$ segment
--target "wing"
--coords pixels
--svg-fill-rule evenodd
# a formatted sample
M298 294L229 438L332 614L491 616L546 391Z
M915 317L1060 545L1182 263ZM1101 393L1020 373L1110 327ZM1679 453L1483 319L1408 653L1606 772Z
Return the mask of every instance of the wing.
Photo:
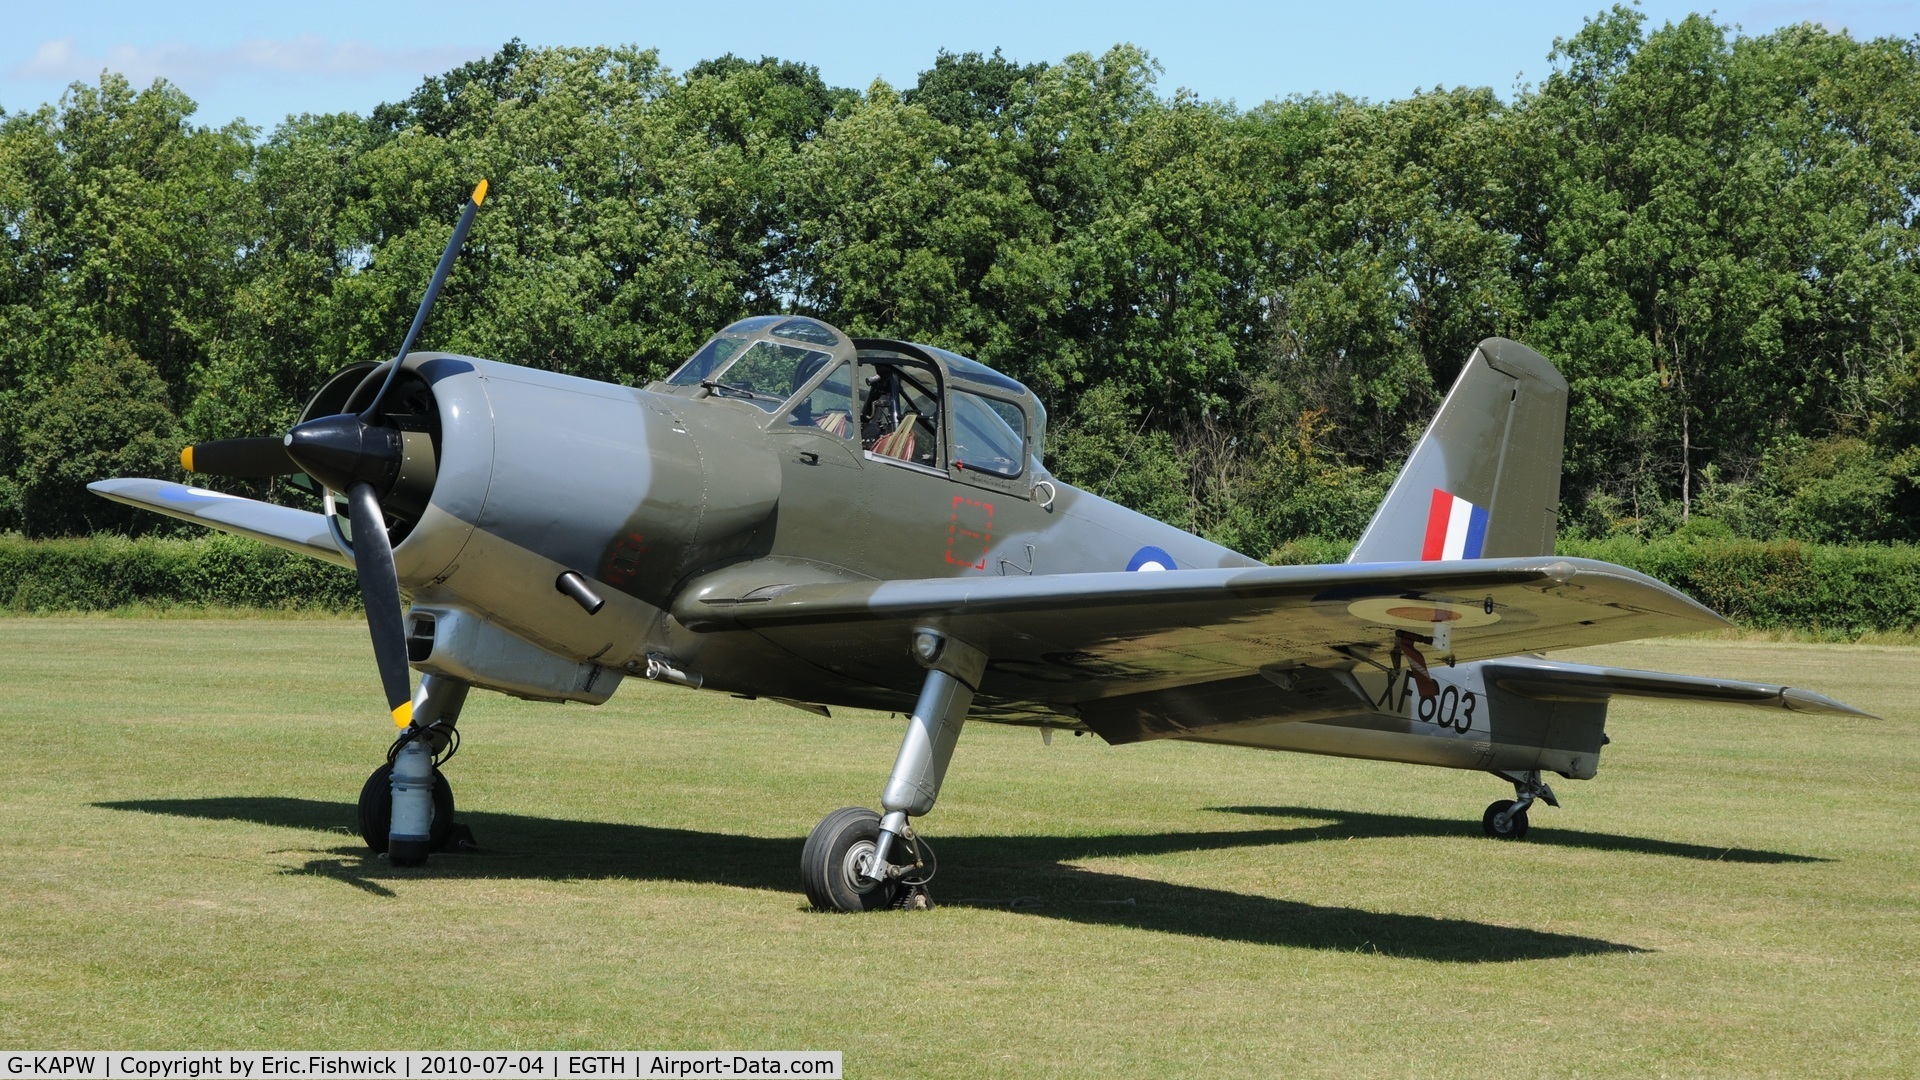
M1721 703L1803 712L1878 718L1871 714L1820 694L1797 688L1735 680L1563 663L1527 658L1490 662L1482 668L1489 683L1532 699L1592 701L1615 696Z
M911 691L921 674L907 656L908 637L916 626L934 625L987 651L991 659L980 693L990 700L1065 704L1229 678L1305 664L1335 666L1388 658L1405 641L1434 659L1474 660L1722 627L1726 621L1672 588L1629 569L1601 562L1545 556L1501 559L781 585L760 575L720 573L683 591L673 604L676 618L697 631L752 630L821 667L896 690Z
M339 549L323 515L166 481L151 479L109 479L88 484L89 490L108 499L257 540L338 565L353 567L353 560Z

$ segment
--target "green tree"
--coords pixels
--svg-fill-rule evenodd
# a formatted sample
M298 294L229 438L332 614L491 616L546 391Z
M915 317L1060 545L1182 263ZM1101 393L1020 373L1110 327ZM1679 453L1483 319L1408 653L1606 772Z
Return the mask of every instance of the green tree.
M977 123L999 128L1030 94L1033 82L1049 67L1044 63L1022 65L1004 58L997 47L989 57L972 50L958 55L941 48L932 68L920 72L916 85L902 94L904 103L923 107L935 121L961 129Z
M1754 459L1779 433L1864 428L1870 391L1891 364L1906 363L1914 303L1915 132L1920 120L1920 72L1913 43L1859 42L1806 25L1747 40L1695 15L1647 35L1639 12L1617 7L1555 47L1556 72L1524 102L1527 190L1516 223L1534 270L1528 277L1534 342L1561 361L1574 389L1568 439L1571 487L1640 503L1675 497L1684 518L1705 465Z
M151 532L162 519L97 497L85 490L86 483L113 476L177 476L179 445L166 387L154 369L123 340L102 337L86 356L74 363L63 380L24 413L17 476L17 524L29 536L63 536L103 530Z
M119 339L150 363L176 398L182 397L214 342L227 330L228 300L238 276L239 253L247 247L245 171L251 156L251 129L239 124L215 130L190 125L194 102L164 81L136 93L122 76L107 73L95 87L75 83L58 103L0 120L0 222L4 222L6 264L0 278L0 406L21 409L63 377L74 358L103 338Z
M1195 507L1190 488L1192 464L1166 431L1149 428L1153 414L1137 415L1129 404L1127 390L1115 382L1099 384L1079 396L1077 408L1050 433L1050 461L1053 471L1066 481L1169 523L1190 529L1196 527Z
M1397 465L1478 340L1491 335L1517 336L1525 318L1523 298L1514 286L1515 242L1502 223L1510 201L1504 145L1510 137L1508 116L1488 90L1435 91L1382 106L1340 98L1306 98L1264 107L1248 115L1249 174L1263 178L1258 193L1265 212L1258 260L1268 371L1283 392L1292 393L1292 410L1325 414L1331 447L1370 470Z
M1920 250L1920 42L1860 41L1809 25L1746 38L1697 15L1651 31L1636 11L1615 7L1554 46L1554 74L1504 106L1488 89L1437 89L1383 104L1313 95L1241 109L1157 90L1158 65L1132 45L1042 64L942 51L911 88L835 89L797 60L720 56L673 75L650 50L506 46L370 113L291 117L256 147L251 129L193 127L193 103L163 82L137 93L118 75L71 88L58 105L0 118L0 524L60 529L55 463L105 451L77 441L77 359L106 363L153 399L155 428L205 438L279 430L332 370L392 355L472 184L487 177L492 194L420 345L638 383L671 369L715 328L750 312L817 313L854 332L944 345L1004 369L1036 389L1059 421L1053 461L1063 476L1259 555L1301 531L1353 534L1475 341L1499 333L1541 348L1572 381L1564 519L1577 531L1677 529L1700 501L1719 529L1868 539L1920 535Z

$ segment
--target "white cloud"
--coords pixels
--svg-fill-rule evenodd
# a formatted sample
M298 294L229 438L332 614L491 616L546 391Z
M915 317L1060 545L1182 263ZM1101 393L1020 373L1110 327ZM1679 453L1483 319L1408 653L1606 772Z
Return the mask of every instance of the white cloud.
M146 46L114 45L101 55L81 51L71 37L42 42L28 59L16 66L11 74L21 79L92 80L104 69L120 72L136 85L162 77L171 82L205 85L232 78L285 77L326 80L396 74L413 76L441 72L489 53L488 48L469 46L440 46L421 48L386 48L352 40L336 41L311 33L288 39L253 38L220 48L175 41Z

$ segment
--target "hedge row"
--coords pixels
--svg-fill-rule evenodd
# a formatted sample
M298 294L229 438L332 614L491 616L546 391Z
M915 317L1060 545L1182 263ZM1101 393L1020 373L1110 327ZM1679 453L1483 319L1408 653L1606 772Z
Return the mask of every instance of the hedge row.
M216 534L192 539L129 539L105 536L72 540L32 541L0 535L0 605L15 612L85 611L144 605L181 605L345 611L358 607L357 588L351 571L237 537ZM1910 632L1920 626L1920 547L1810 545L1793 542L1643 540L1561 541L1559 553L1619 563L1671 584L1746 627L1844 635L1873 631ZM1272 554L1275 562L1336 561L1345 557L1347 544L1311 539L1293 542Z
M213 534L191 539L131 539L109 536L61 540L28 541L16 535L0 535L0 608L17 612L92 611L137 606L196 606L345 611L360 605L353 571L240 537Z
M1794 541L1682 540L1642 541L1619 537L1602 541L1561 541L1560 553L1622 564L1677 587L1745 628L1809 631L1818 634L1853 635L1871 631L1910 632L1920 626L1920 547L1905 545L1812 545Z

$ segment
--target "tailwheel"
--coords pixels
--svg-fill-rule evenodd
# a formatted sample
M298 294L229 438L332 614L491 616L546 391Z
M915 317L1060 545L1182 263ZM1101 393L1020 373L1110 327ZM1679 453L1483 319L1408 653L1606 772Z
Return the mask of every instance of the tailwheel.
M863 874L876 854L880 832L880 815L866 808L843 808L827 815L809 834L802 852L802 878L808 899L817 909L852 912L892 907L902 886L895 880L874 881Z
M367 845L374 853L387 853L392 819L391 775L394 765L387 763L373 771L363 787L358 800L358 823L360 834ZM436 767L432 792L432 822L430 830L430 850L445 851L454 826L455 803L450 784Z
M1516 801L1503 799L1490 803L1483 816L1483 829L1487 837L1505 840L1523 840L1529 828L1526 808L1516 808Z

